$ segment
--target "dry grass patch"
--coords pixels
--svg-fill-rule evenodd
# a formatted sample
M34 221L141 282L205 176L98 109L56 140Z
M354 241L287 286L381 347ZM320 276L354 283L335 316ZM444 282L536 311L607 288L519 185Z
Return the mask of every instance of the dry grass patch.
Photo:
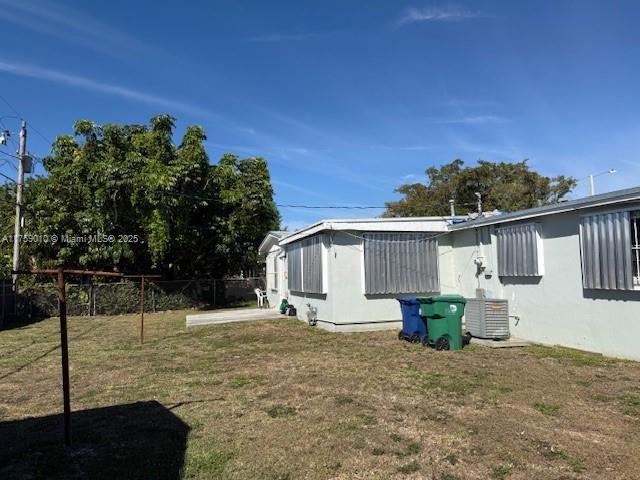
M0 478L54 478L281 479L361 479L424 478L440 480L483 479L640 478L635 454L640 448L640 365L572 350L543 347L495 350L473 347L460 352L437 352L396 340L395 332L332 334L286 319L185 329L185 312L148 315L145 327L147 342L139 346L136 316L70 318L72 405L74 412L74 446L68 450L60 448L59 332L56 318L0 333L0 439L11 438L0 451Z

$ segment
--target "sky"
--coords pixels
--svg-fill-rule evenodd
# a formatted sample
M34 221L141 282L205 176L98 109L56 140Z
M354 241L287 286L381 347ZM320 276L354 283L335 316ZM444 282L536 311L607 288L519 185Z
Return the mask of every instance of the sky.
M400 197L393 190L402 183L425 181L424 169L460 158L472 166L477 160L514 161L528 159L531 167L545 175L571 175L581 180L572 195L574 199L588 194L587 175L617 169L595 179L598 192L640 185L640 54L640 1L557 0L536 2L486 1L449 2L388 0L260 1L219 0L182 2L112 0L108 2L0 0L3 38L0 53L0 93L29 124L28 150L39 158L48 155L53 137L71 133L74 121L87 118L99 123L145 123L156 114L169 113L178 118L176 143L188 124L204 126L211 163L229 151L242 157L263 156L269 163L277 204L321 206L381 206ZM323 218L369 217L381 215L382 210L280 208L284 226L293 230ZM18 121L12 108L0 99L0 119L17 137ZM15 160L3 154L0 159L2 174L16 177ZM14 153L15 145L10 143L0 151ZM40 164L35 173L45 173Z

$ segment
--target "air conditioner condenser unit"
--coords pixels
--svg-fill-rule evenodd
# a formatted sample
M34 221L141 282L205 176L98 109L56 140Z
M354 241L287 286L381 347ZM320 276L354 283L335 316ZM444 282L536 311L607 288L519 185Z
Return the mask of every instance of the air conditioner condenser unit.
M474 337L492 339L506 339L510 337L509 326L509 318L508 301L504 299L476 298L468 298L465 308L465 322L467 331Z

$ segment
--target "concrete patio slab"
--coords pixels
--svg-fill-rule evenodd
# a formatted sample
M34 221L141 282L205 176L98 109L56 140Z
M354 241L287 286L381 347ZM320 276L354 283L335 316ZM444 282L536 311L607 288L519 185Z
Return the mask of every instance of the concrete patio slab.
M530 346L534 343L524 340L515 338L511 338L503 340L483 339L473 337L470 342L472 344L479 345L491 348L506 348L521 347Z
M274 319L281 316L277 309L266 309L251 308L247 309L242 309L219 311L215 311L207 313L190 315L186 315L186 323L187 327L203 325L210 325L259 320Z

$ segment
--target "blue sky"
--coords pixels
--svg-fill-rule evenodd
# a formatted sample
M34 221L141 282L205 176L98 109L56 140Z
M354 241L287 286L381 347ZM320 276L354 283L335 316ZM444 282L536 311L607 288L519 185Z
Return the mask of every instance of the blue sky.
M107 2L0 1L4 45L0 52L0 93L46 138L69 132L74 121L83 117L99 122L143 123L157 113L170 113L178 117L178 134L190 123L203 124L208 136L207 146L212 162L228 151L243 156L261 155L269 161L278 203L314 205L379 205L398 197L392 190L402 182L424 180L424 168L461 158L471 165L477 160L514 161L528 158L532 167L547 175L567 174L579 178L616 167L618 173L597 178L599 192L640 184L640 54L640 2L549 1L543 2L484 1L445 2L361 0L289 1L217 1L172 3L117 0ZM292 229L325 217L377 216L382 211L282 209L283 223ZM50 146L34 131L29 138L29 150L39 156L46 155ZM17 124L9 107L0 102L0 119L15 131ZM12 177L16 174L10 160L0 171ZM587 186L582 180L573 196L584 196Z

